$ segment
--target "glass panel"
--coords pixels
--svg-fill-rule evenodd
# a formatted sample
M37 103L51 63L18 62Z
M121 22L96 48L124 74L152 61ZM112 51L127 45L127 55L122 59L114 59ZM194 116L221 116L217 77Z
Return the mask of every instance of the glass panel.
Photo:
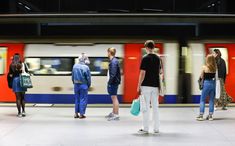
M209 48L209 53L213 53L213 50L215 49L219 49L221 53L222 56L221 57L225 60L227 72L228 75L229 70L228 65L229 67L228 60L228 52L227 48L219 47L213 47L213 48Z
M26 58L25 60L28 66L30 73L32 73L35 75L71 75L72 65L73 67L74 62L73 58Z
M6 63L7 63L6 59L7 61L7 48L5 47L0 47L0 74L5 74L7 65Z

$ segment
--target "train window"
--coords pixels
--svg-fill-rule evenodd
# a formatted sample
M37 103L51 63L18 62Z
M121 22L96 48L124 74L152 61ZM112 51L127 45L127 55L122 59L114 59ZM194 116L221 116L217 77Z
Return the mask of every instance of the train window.
M90 63L88 66L89 66L91 73L92 76L107 76L107 74L109 63L109 59L106 57L89 57ZM118 57L120 64L121 72L122 74L122 66L123 62L122 64L123 59L119 58ZM78 59L76 57L75 62L76 63L78 63Z
M227 73L228 75L229 70L228 65L229 67L228 60L228 52L227 48L219 47L213 47L213 48L209 48L209 53L213 53L213 50L215 49L219 49L221 53L222 57L225 61L226 65Z
M71 73L74 62L73 58L64 58L58 57L50 58L46 58L42 57L44 58L26 58L25 61L27 64L29 68L30 73L32 73L35 75L71 75Z
M7 48L5 47L0 47L0 75L3 74L5 74L6 70L6 62L7 52Z

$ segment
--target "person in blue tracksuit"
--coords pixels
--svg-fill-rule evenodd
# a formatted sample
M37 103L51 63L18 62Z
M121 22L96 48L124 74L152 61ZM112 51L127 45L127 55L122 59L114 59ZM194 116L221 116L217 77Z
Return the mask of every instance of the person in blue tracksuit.
M87 117L85 115L88 99L88 90L91 84L91 76L89 67L85 64L89 64L90 63L88 58L83 52L79 57L79 63L78 63L73 66L72 75L72 80L74 85L75 101L75 113L74 118L78 118L82 119ZM80 112L80 116L79 114Z

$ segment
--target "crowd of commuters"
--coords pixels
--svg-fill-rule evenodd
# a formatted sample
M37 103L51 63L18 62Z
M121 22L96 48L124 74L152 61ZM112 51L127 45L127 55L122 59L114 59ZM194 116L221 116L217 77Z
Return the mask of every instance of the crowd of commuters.
M163 67L161 62L161 58L154 52L155 44L153 40L147 40L144 45L147 53L142 59L140 67L140 71L138 84L137 89L137 93L141 94L144 98L144 102L146 105L146 110L142 113L143 119L142 123L142 127L137 133L144 134L149 133L150 117L150 109L152 106L153 112L152 118L153 120L153 133L159 133L160 120L159 119L159 100L158 102L160 87L160 76L162 72ZM209 114L206 119L213 120L213 115L215 107L221 106L223 110L226 110L229 102L231 102L231 97L227 94L224 86L226 79L226 66L225 62L221 57L221 52L216 48L213 53L214 54L209 54L206 58L206 62L202 69L200 77L203 81L202 86L203 86L200 99L200 109L199 116L196 118L199 122L204 120L206 97L210 96L209 103ZM83 52L78 59L79 61L73 66L72 73L72 83L74 84L75 112L74 118L78 118L82 119L86 118L85 114L88 101L88 91L91 85L91 75L89 67L90 62L88 56ZM116 121L120 120L119 113L119 103L117 94L119 86L121 82L121 75L119 62L118 58L115 57L116 53L116 48L107 48L107 55L109 59L109 63L107 77L108 77L107 86L107 91L110 96L112 100L113 106L112 111L105 117L109 121ZM22 117L26 116L25 109L25 102L24 98L27 88L21 87L20 82L20 75L24 72L28 72L27 65L21 60L21 56L19 54L15 54L13 58L9 68L8 79L8 85L12 89L16 96L16 103L18 111L18 115L16 116ZM216 86L216 75L220 81L221 91L220 98L215 100Z

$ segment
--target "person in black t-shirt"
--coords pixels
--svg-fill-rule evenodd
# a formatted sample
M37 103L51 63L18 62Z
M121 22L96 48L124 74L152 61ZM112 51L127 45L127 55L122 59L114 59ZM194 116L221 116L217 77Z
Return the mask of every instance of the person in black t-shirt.
M159 115L158 111L159 111L158 107L159 105L158 101L159 95L159 83L160 63L160 57L156 55L153 51L155 46L154 41L150 40L149 40L145 42L145 47L148 54L143 57L140 68L140 72L139 81L137 89L137 92L141 92L144 98L146 105L147 110L143 113L143 128L138 131L138 133L143 134L147 134L149 131L149 123L150 105L150 101L153 108L153 121L154 125L153 130L154 133L159 133L159 123L160 125L159 119Z

